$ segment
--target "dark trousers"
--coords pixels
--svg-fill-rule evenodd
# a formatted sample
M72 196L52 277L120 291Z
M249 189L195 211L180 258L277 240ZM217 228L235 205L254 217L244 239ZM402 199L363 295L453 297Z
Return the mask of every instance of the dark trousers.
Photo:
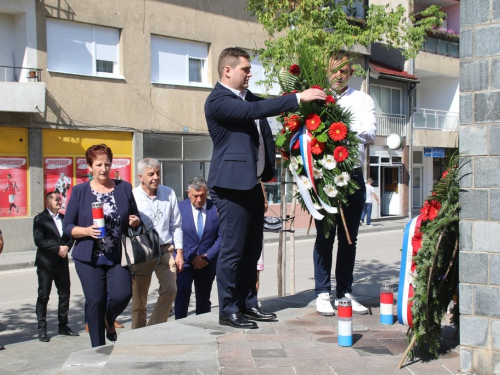
M195 270L192 266L183 268L182 272L177 274L177 293L175 301L175 318L176 320L184 318L187 316L192 290L192 285L194 281L196 304L196 315L207 313L211 311L211 305L210 296L216 272L216 262L212 263L200 270Z
M219 314L225 316L257 306L257 296L256 285L257 277L256 266L262 250L264 205L264 199L260 183L250 190L240 190L224 189L215 187L210 189L210 195L217 208L222 241L216 269L219 300Z
M75 268L80 279L85 298L85 316L89 327L89 331L92 347L102 346L106 344L105 337L105 318L108 326L112 327L117 317L125 310L132 296L131 279L129 271L118 264L111 266L103 265L95 266L85 262L75 261Z
M344 215L352 244L348 244L345 230L339 213L336 217L336 224L331 230L328 238L325 238L323 225L322 221L315 220L317 234L313 252L315 283L315 294L328 293L331 291L331 273L333 253L333 245L337 234L338 240L338 248L335 272L336 286L336 297L341 298L347 293L352 293L353 274L356 252L356 244L359 226L360 217L364 206L366 190L362 174L353 176L361 188L348 198L349 206L343 206Z
M365 202L364 206L360 220L362 222L364 222L365 215L366 217L366 221L367 225L369 225L371 224L372 206L374 204L370 203L367 203Z
M58 313L59 327L65 327L68 323L68 317L70 294L70 278L68 265L66 261L57 268L47 268L37 267L38 282L38 296L36 304L36 313L39 329L47 329L47 322L46 318L47 314L47 306L49 299L53 281L55 284L59 298Z

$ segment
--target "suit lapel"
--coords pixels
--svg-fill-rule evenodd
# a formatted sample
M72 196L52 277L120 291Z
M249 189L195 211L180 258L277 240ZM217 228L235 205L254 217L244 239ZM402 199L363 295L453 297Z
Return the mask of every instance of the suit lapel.
M48 227L53 231L53 233L60 237L59 231L50 213L49 214L47 207L44 211ZM62 221L62 218L61 219Z

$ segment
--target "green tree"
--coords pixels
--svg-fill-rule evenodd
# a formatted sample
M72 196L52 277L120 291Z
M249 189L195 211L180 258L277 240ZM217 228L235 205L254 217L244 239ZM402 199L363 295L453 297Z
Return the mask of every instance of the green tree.
M335 1L315 0L248 0L247 10L251 12L268 33L269 37L265 44L266 48L259 51L260 59L269 75L266 84L276 80L280 68L292 64L298 48L302 45L308 45L312 52L322 56L332 51L348 51L357 46L368 46L373 43L383 43L389 47L400 49L406 58L415 58L424 42L426 33L434 26L439 27L445 14L440 11L440 7L434 5L419 13L422 18L418 21L414 20L416 15L406 15L406 10L401 4L392 10L388 5L370 5L366 12L366 19L358 20L353 17L358 14L353 10L358 2L354 0L339 0Z

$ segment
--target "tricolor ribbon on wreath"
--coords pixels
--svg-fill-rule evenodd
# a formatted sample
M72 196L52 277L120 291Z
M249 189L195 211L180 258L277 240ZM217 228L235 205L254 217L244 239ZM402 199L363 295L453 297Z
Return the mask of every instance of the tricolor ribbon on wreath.
M305 126L302 126L300 130L292 136L290 144L290 155L292 152L292 146L298 139L300 146L300 154L306 175L318 200L325 211L332 214L336 214L338 212L337 208L331 206L324 202L319 196L316 185L314 181L313 168L313 163L311 147L311 142L312 136ZM312 200L309 190L302 180L298 175L292 165L290 169L291 172L300 194L309 212L315 219L320 220L324 219L324 215L318 212Z

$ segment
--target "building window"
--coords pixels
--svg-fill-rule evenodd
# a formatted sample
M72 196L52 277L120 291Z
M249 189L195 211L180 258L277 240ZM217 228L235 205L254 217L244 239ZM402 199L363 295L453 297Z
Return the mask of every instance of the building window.
M194 42L158 36L152 36L151 41L151 82L156 83L179 85L192 85L196 86L203 85L208 85L207 70L208 44L204 43Z
M257 82L264 80L266 77L265 71L261 62L258 55L249 51L251 58L251 67L252 77L250 78L249 85L248 89L253 93L258 94L266 94L276 96L278 96L280 92L279 84L274 83L271 87L267 88L262 84L257 84Z
M47 19L47 48L48 70L57 72L95 76L114 77L119 76L119 30L113 28L92 26L80 24L72 22Z
M402 114L402 90L398 88L394 88L375 85L371 85L370 89L370 93L375 103L376 113L393 114Z

